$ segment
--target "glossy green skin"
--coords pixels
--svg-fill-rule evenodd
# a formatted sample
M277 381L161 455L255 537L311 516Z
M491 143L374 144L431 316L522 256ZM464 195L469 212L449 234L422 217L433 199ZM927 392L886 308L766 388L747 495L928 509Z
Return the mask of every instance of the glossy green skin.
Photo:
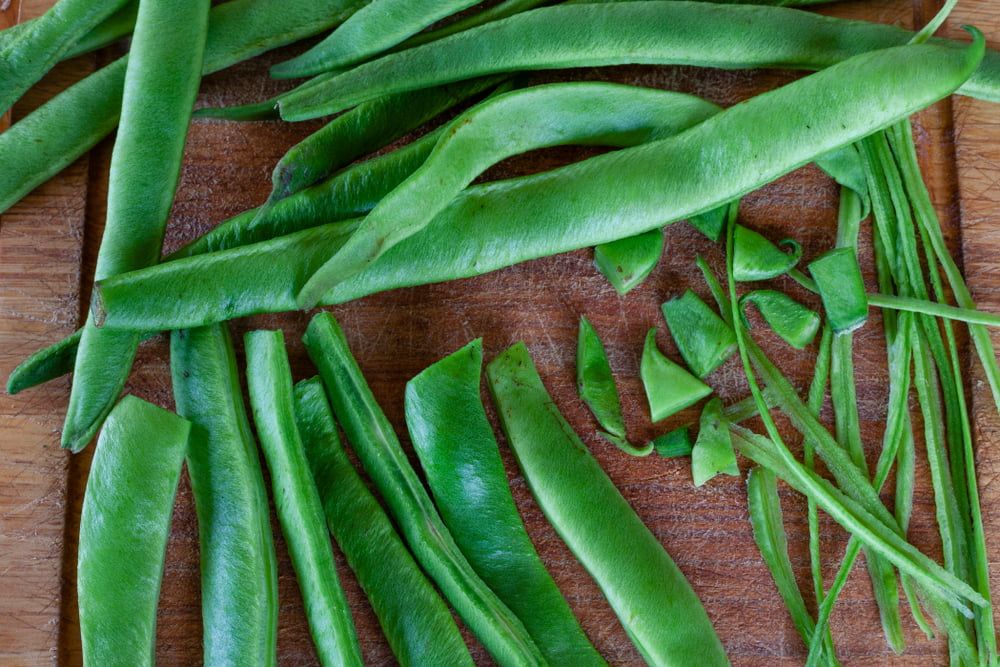
M746 304L752 304L756 306L766 323L786 342L797 349L803 349L811 343L819 329L821 320L818 314L782 292L774 290L756 290L746 294L740 299L741 311L745 311Z
M72 86L0 134L0 151L4 164L12 167L0 170L0 214L36 187L69 165L113 131L118 124L128 57L124 56ZM203 74L212 73L275 48L312 36L342 21L367 0L285 0L278 4L270 0L231 0L212 8L205 49Z
M385 512L352 465L342 445L321 381L316 377L297 383L294 390L296 423L303 442L309 466L325 510L328 526L369 600L395 656L404 667L426 665L473 665L472 659L448 608L406 548Z
M727 203L838 147L846 145L945 96L975 69L984 46L981 38L966 52L934 46L909 46L856 57L725 110L675 137L609 153L541 174L470 188L457 197L425 230L393 248L369 269L332 289L322 300L331 305L388 289L478 275L524 261L631 236ZM325 239L321 227L247 250L243 249L197 260L185 260L99 284L107 326L152 330L187 327L253 313L294 310L302 276L311 274L320 264L306 265L320 256L330 257L343 239ZM230 262L230 254L239 254L241 261Z
M713 398L703 408L699 424L699 432L691 453L691 465L694 485L700 487L720 473L739 477L739 470L733 449L727 423L723 415L721 399Z
M439 40L433 43L383 57L357 67L308 90L285 97L280 104L281 116L287 120L304 120L336 112L380 96L480 76L514 71L635 64L690 65L731 69L769 67L792 69L822 69L865 52L906 44L913 34L894 26L831 18L804 11L779 7L718 5L677 0L558 6L535 9ZM962 93L1000 102L1000 53L991 51L984 67L963 86ZM956 41L932 40L956 48Z
M588 406L601 427L611 435L624 438L626 434L620 399L606 351L596 331L587 319L581 316L578 329L576 369L577 392Z
M660 543L645 526L557 410L536 371L526 347L521 342L500 355L487 366L487 376L502 425L528 485L545 516L599 586L643 658L651 665L728 665L725 652L699 599Z
M201 589L204 659L206 665L244 665L248 667L276 665L278 602L276 558L271 529L268 500L257 449L246 414L232 342L225 324L172 332L170 350L173 391L178 413L192 423L187 465L197 513L201 554Z
M200 82L210 2L201 0L183 3L183 11L173 7L168 0L149 0L140 6L131 47L122 104L123 114L112 154L109 177L107 214L95 271L95 281L157 263L179 175L190 116ZM89 443L122 391L140 340L137 334L96 329L90 316L80 338L74 367L73 380L62 436L62 445L76 453Z
M827 318L835 332L849 332L861 327L868 318L868 305L864 283L854 248L843 247L831 250L809 263L809 271L815 281L822 299Z
M664 303L661 307L662 313L680 354L690 369L700 378L704 378L720 366L736 352L736 339L731 327L693 291L688 289L683 294Z
M720 111L717 106L692 96L632 86L597 82L578 82L541 85L500 94L476 105L450 122L427 160L405 181L377 204L350 240L305 283L297 299L301 308L312 307L335 285L365 269L395 245L421 231L479 175L503 159L538 148L570 144L632 146L672 136L694 126Z
M424 29L445 18L475 4L480 0L373 0L370 4L358 11L321 42L299 56L271 67L270 74L276 78L295 78L315 75L329 70L348 66L367 59L395 46Z
M620 295L624 295L643 282L658 264L666 246L662 230L655 229L642 234L597 246L594 251L594 264L608 280Z
M83 664L97 666L111 665L137 666L154 664L157 607L175 494L188 442L190 424L180 417L132 396L125 396L112 412L103 428L87 481L80 526L77 584Z
M655 343L656 329L652 327L646 334L640 365L640 374L650 411L651 421L656 422L665 419L690 406L711 393L712 389L681 366L662 354Z
M407 383L405 397L406 419L410 437L441 515L460 549L480 577L521 620L550 665L606 665L585 634L535 550L513 500L497 443L481 401L482 340L478 339L427 368Z
M71 49L73 45L124 6L130 0L59 0L52 7L16 35L14 39L0 43L0 113L7 111L30 87L36 83Z
M301 436L296 426L291 375L282 332L259 330L246 333L244 340L246 352L247 382L254 422L270 473L274 504L297 578L317 655L324 666L343 665L363 665L355 628L347 601L337 575L333 553L325 525L322 502L310 472Z
M791 252L785 252L765 237L757 232L737 224L735 233L733 265L734 274L736 281L763 281L785 274L797 264L802 254L801 245L790 239L783 240L779 244L791 247Z
M322 378L337 419L417 561L470 629L500 665L543 665L545 660L523 625L479 577L459 549L409 462L390 423L375 400L348 346L339 324L329 313L321 312L312 319L303 338L306 347Z

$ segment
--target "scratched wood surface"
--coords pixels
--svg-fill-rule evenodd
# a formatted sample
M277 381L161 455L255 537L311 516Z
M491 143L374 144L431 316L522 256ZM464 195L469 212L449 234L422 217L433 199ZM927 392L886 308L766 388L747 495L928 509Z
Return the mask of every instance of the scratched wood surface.
M518 340L526 340L556 402L642 518L670 552L702 598L735 665L800 664L805 653L751 539L743 479L723 478L695 491L686 461L629 458L593 436L595 426L573 390L576 318L586 314L604 337L623 397L630 432L637 441L697 417L692 410L665 424L650 425L637 370L645 330L657 326L661 348L678 358L659 315L658 304L689 286L705 294L694 274L693 258L701 253L720 268L720 251L684 224L667 228L668 256L643 286L621 299L594 270L587 251L544 259L473 279L377 295L335 308L375 394L401 435L404 382L426 366L471 339L483 335L488 358ZM76 536L90 453L70 457L57 446L70 382L65 378L14 397L0 395L0 665L80 664L75 591ZM82 318L104 217L110 140L0 216L0 376L4 377L27 353L72 331ZM960 258L977 301L985 308L1000 312L1000 284L995 253L1000 237L1000 106L954 97L915 118L922 165L951 245ZM166 244L170 249L265 198L274 161L319 124L194 122ZM186 477L178 494L161 599L157 653L160 665L189 665L201 662L197 530ZM642 663L599 591L545 521L502 444L513 491L537 547L591 639L613 665ZM836 188L817 169L808 166L745 198L741 221L775 238L790 234L803 243L807 259L830 246L836 221ZM909 651L894 658L882 640L866 574L857 567L833 616L834 633L844 665L945 664L944 644L924 638L909 618L904 618ZM683 68L625 67L560 73L559 78L605 79L691 92L727 106L793 78L785 72L724 72ZM1000 555L1000 489L993 483L1000 468L1000 424L978 366L968 364L983 507L992 562ZM886 398L884 350L877 317L858 334L859 407L869 454L873 458L881 436ZM295 46L206 78L198 104L232 104L258 99L282 88L266 78L266 66L302 49ZM317 664L285 548L279 537L280 659L282 665ZM126 390L171 408L166 342L160 337L143 346ZM823 10L840 15L911 25L927 21L937 4L897 0L870 0ZM392 656L351 573L340 558L340 574L349 595L367 664L393 664ZM281 327L285 332L296 378L314 374L299 340L309 314L253 317L232 324L235 337L252 328ZM15 109L15 119L115 55L114 50L61 65ZM920 459L911 540L931 555L940 556L927 468ZM1000 47L1000 0L962 0L945 30L956 35L963 22L980 26L994 48ZM808 577L804 500L783 488L785 516L795 572L804 586ZM543 169L582 156L575 149L558 149L507 161L486 175L493 179ZM814 351L790 352L761 330L759 337L801 388L809 378ZM824 519L822 544L825 576L831 578L848 539L834 523ZM738 364L731 360L709 380L726 401L747 393ZM22 0L21 20L37 16L52 0ZM478 663L490 664L484 650L466 633ZM866 231L862 257L871 265Z

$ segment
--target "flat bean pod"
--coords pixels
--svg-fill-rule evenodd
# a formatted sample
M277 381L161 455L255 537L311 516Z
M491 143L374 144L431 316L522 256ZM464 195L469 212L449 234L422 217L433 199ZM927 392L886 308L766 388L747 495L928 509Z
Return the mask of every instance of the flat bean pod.
M596 581L641 655L649 665L728 665L726 654L699 599L656 537L645 526L557 410L539 377L526 347L521 342L500 355L487 366L487 379L499 412L501 424L532 494L561 538Z
M170 0L148 0L140 5L124 86L123 115L111 158L106 219L94 275L97 280L157 263L164 234L178 180L190 116L200 82L210 0L197 0L183 4L183 12L171 6ZM117 400L131 368L139 342L138 334L96 329L89 315L78 346L71 391L62 436L62 446L77 452L87 445Z
M129 395L124 397L106 420L88 477L81 516L77 580L83 661L88 665L152 665L154 661L156 614L174 500L187 447L190 424L176 415Z
M439 511L460 549L480 577L521 620L550 665L607 665L584 634L571 610L537 554L514 503L496 440L481 401L482 340L478 339L427 368L407 383L405 401L407 427Z
M132 32L134 26L138 8L138 2L133 0L99 24L73 44L62 56L63 60L79 56L93 51L108 45ZM28 33L39 19L36 18L21 22L0 32L0 52L6 49L8 45L21 35Z
M177 412L192 423L187 465L197 514L201 555L201 589L204 659L206 665L276 666L278 596L276 562L267 495L256 445L245 410L232 343L226 325L215 325L197 329L174 331L171 336L171 372Z
M245 337L248 388L254 421L270 472L273 500L298 581L312 638L320 661L326 667L337 665L363 665L355 629L346 598L337 575L334 557L324 519L323 506L309 468L301 436L296 426L291 373L281 331L249 331Z
M473 662L450 611L405 546L382 507L369 490L349 460L341 442L321 381L316 377L297 383L294 390L296 423L304 445L306 456L326 514L328 526L369 600L395 656L404 667L426 665L472 666Z
M687 95L617 84L584 82L548 84L510 92L490 98L455 118L445 129L429 157L417 171L379 202L353 236L303 287L297 300L302 308L314 306L329 289L367 267L401 241L424 229L458 194L486 169L505 158L538 148L568 144L632 146L677 134L716 114L719 107Z
M847 145L931 103L955 89L977 67L984 45L979 35L967 51L931 45L907 46L859 56L729 108L675 137L616 151L537 175L470 188L454 200L425 230L392 249L365 271L339 285L322 298L324 303L339 303L384 290L478 275L523 261L595 245L644 232L727 203L840 146ZM344 238L326 239L320 227L263 245L177 261L100 283L94 305L107 326L143 330L182 328L258 312L275 312L296 309L295 296L324 253L330 257ZM212 266L212 280L203 279Z
M500 665L542 665L546 661L521 622L480 578L459 549L409 462L390 423L375 400L349 348L342 330L331 314L322 311L311 320L303 340L311 358L319 370L336 416L418 562L435 582L463 620Z
M832 18L804 11L780 7L720 5L676 0L574 5L539 8L366 63L300 93L287 96L279 104L283 119L295 121L326 115L387 94L428 87L468 78L513 71L634 64L691 65L732 69L762 67L821 69L863 53L908 43L913 33L894 26ZM1000 102L1000 53L991 51L982 68L976 71L960 92ZM932 40L937 45L957 47L956 41Z

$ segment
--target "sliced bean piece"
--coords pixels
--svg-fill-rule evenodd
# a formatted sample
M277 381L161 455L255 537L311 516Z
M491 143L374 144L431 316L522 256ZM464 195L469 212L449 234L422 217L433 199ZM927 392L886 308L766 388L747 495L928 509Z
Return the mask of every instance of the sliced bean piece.
M581 629L570 608L536 552L515 505L494 435L480 398L482 341L476 340L427 368L407 383L405 403L407 427L442 519L476 572L524 624L550 665L606 665Z
M863 280L855 251L851 248L836 248L825 253L810 263L809 268L821 297L828 320L836 333L850 332L860 327L868 320L868 302Z
M594 263L620 295L624 295L643 282L655 268L664 252L665 243L662 230L655 229L645 233L597 246L594 250Z
M785 274L797 264L802 254L801 246L792 239L785 239L779 242L779 246L786 246L791 250L786 252L759 233L737 224L734 257L734 273L737 281L756 281L767 280Z
M725 227L725 222L729 204L725 204L700 214L693 215L688 219L688 223L714 242L718 242L720 239Z
M322 311L311 320L303 340L311 358L319 370L336 416L418 562L438 586L460 616L501 665L545 664L544 658L523 625L479 577L457 546L408 460L391 425L374 398L349 348L343 332L331 314Z
M472 659L448 608L408 551L382 507L369 490L349 460L341 442L321 381L316 377L296 383L294 390L296 424L304 445L306 456L326 514L327 524L369 600L395 656L404 667L423 665L473 665Z
M172 332L170 353L173 390L178 413L192 423L187 465L198 518L199 531L204 662L208 665L276 665L278 605L277 572L268 501L256 445L245 410L231 338L225 325L213 325L202 328Z
M83 660L90 665L150 665L154 664L156 614L174 500L188 441L190 424L182 418L128 394L118 404L105 423L90 471L81 516L77 579Z
M655 340L657 329L651 328L646 335L640 366L640 373L650 410L651 420L655 422L663 420L692 405L712 392L711 388L660 352Z
M577 389L580 396L588 406L601 427L609 434L623 439L626 434L620 399L604 346L596 331L587 319L581 316L578 331L576 371Z
M688 427L681 427L657 437L652 442L655 451L662 457L669 458L691 455L693 448Z
M721 400L713 397L703 408L700 419L699 432L691 453L691 463L694 485L700 487L720 473L739 477L739 471L732 444L727 422L724 417Z
M736 341L731 327L694 292L688 288L683 294L664 303L661 307L662 313L677 347L686 364L699 378L704 378L724 363L736 350Z
M628 504L555 407L536 370L526 347L518 342L487 365L488 382L500 416L501 424L529 487L547 519L599 586L646 663L668 665L728 665L725 652L699 599L665 550Z
M744 325L749 328L749 324L745 317L745 309L747 304L755 305L766 323L786 342L797 349L803 349L811 343L820 327L820 318L818 314L782 292L774 290L756 290L741 297L740 304Z
M159 257L165 227L174 198L191 111L200 84L210 2L202 0L184 3L182 12L167 0L147 0L140 4L127 72L124 79L123 116L112 155L109 180L107 215L94 275L96 280L155 264ZM69 401L62 436L62 446L77 453L89 443L122 391L139 343L139 334L98 330L89 315L78 346Z
M322 299L325 304L339 303L384 290L478 275L523 261L608 242L665 225L665 211L679 219L722 205L837 147L851 143L945 95L976 66L984 44L979 37L966 53L930 45L903 47L857 57L730 108L675 137L609 153L545 173L468 189L446 208L427 229L386 253L375 265L333 289ZM340 241L324 240L321 228L257 247L241 261L229 263L229 252L206 260L182 260L97 285L102 300L93 306L106 318L105 326L146 330L187 327L251 313L293 310L305 276L316 270L314 246L327 243L326 256L332 255ZM226 270L204 280L205 263L226 263ZM202 290L221 291L228 285L228 293L204 299ZM739 151L730 144L733 136L741 138ZM771 129L766 136L758 131L763 122ZM703 160L705 154L719 155L718 160Z
M334 113L386 94L429 87L468 78L513 71L635 64L668 64L731 68L778 67L798 69L821 69L865 52L906 44L913 34L894 26L832 18L800 10L780 7L740 6L678 1L660 2L649 1L571 5L538 8L447 37L436 42L386 56L361 65L308 90L281 100L280 111L285 120L299 121ZM974 74L962 92L1000 102L1000 53L991 51L985 66ZM955 42L933 39L931 43L954 49Z
M322 502L309 468L301 436L296 425L291 374L282 332L259 330L245 334L248 391L255 425L270 473L274 504L299 585L311 634L320 662L326 667L336 665L363 665L355 628L347 601L336 571L334 556L325 525Z

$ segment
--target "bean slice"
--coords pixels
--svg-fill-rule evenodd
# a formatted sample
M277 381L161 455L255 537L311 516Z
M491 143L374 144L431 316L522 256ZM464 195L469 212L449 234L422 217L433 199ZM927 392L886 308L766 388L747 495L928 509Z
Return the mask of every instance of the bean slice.
M721 399L714 398L705 404L700 417L699 432L691 452L692 475L695 486L702 486L719 474L739 476L739 470L733 449L727 421L724 416Z
M774 290L755 290L740 297L740 306L744 324L749 330L749 324L745 316L745 311L748 304L754 304L769 327L786 342L796 349L803 349L811 343L820 327L820 318L818 314L782 292Z
M110 414L101 433L87 481L81 517L77 580L83 660L87 665L152 665L154 661L156 614L174 500L188 441L190 424L182 418L130 395L124 397Z
M700 379L710 374L736 352L736 341L731 327L695 293L688 288L683 294L662 304L661 309L664 318L681 355L688 366Z
M249 331L245 336L248 390L255 425L271 476L272 496L299 585L311 634L319 659L324 666L343 665L363 665L355 629L346 598L337 575L334 557L324 520L323 507L314 481L310 473L301 437L295 421L291 373L281 331Z
M482 341L476 340L427 368L407 383L405 403L408 430L440 513L460 549L486 584L504 601L523 623L550 665L606 665L586 636L534 548L515 505L494 435L480 398Z
M737 225L736 230L734 258L734 274L737 281L758 281L771 279L786 273L798 263L802 253L801 246L793 240L789 239L782 240L779 245L789 247L791 252L785 252L762 235L741 225Z
M655 229L642 234L597 246L594 251L594 261L596 266L620 295L624 295L642 283L656 267L664 251L665 242L662 230Z
M557 410L535 369L527 348L521 342L501 354L487 366L487 377L505 433L528 485L545 516L601 588L635 646L649 665L728 665L725 652L699 599L660 543L645 526Z
M608 433L623 439L626 434L620 399L605 349L596 331L587 319L581 316L578 331L576 369L577 389L580 396L588 406L601 427Z
M404 667L424 665L474 665L448 608L408 551L379 503L369 490L349 460L341 442L321 381L314 377L295 384L294 393L296 423L304 445L306 456L326 514L328 526L371 604L395 656Z
M651 327L646 336L640 364L640 374L650 410L650 417L653 422L661 421L692 405L712 392L711 388L681 366L662 354L656 344L656 329Z

